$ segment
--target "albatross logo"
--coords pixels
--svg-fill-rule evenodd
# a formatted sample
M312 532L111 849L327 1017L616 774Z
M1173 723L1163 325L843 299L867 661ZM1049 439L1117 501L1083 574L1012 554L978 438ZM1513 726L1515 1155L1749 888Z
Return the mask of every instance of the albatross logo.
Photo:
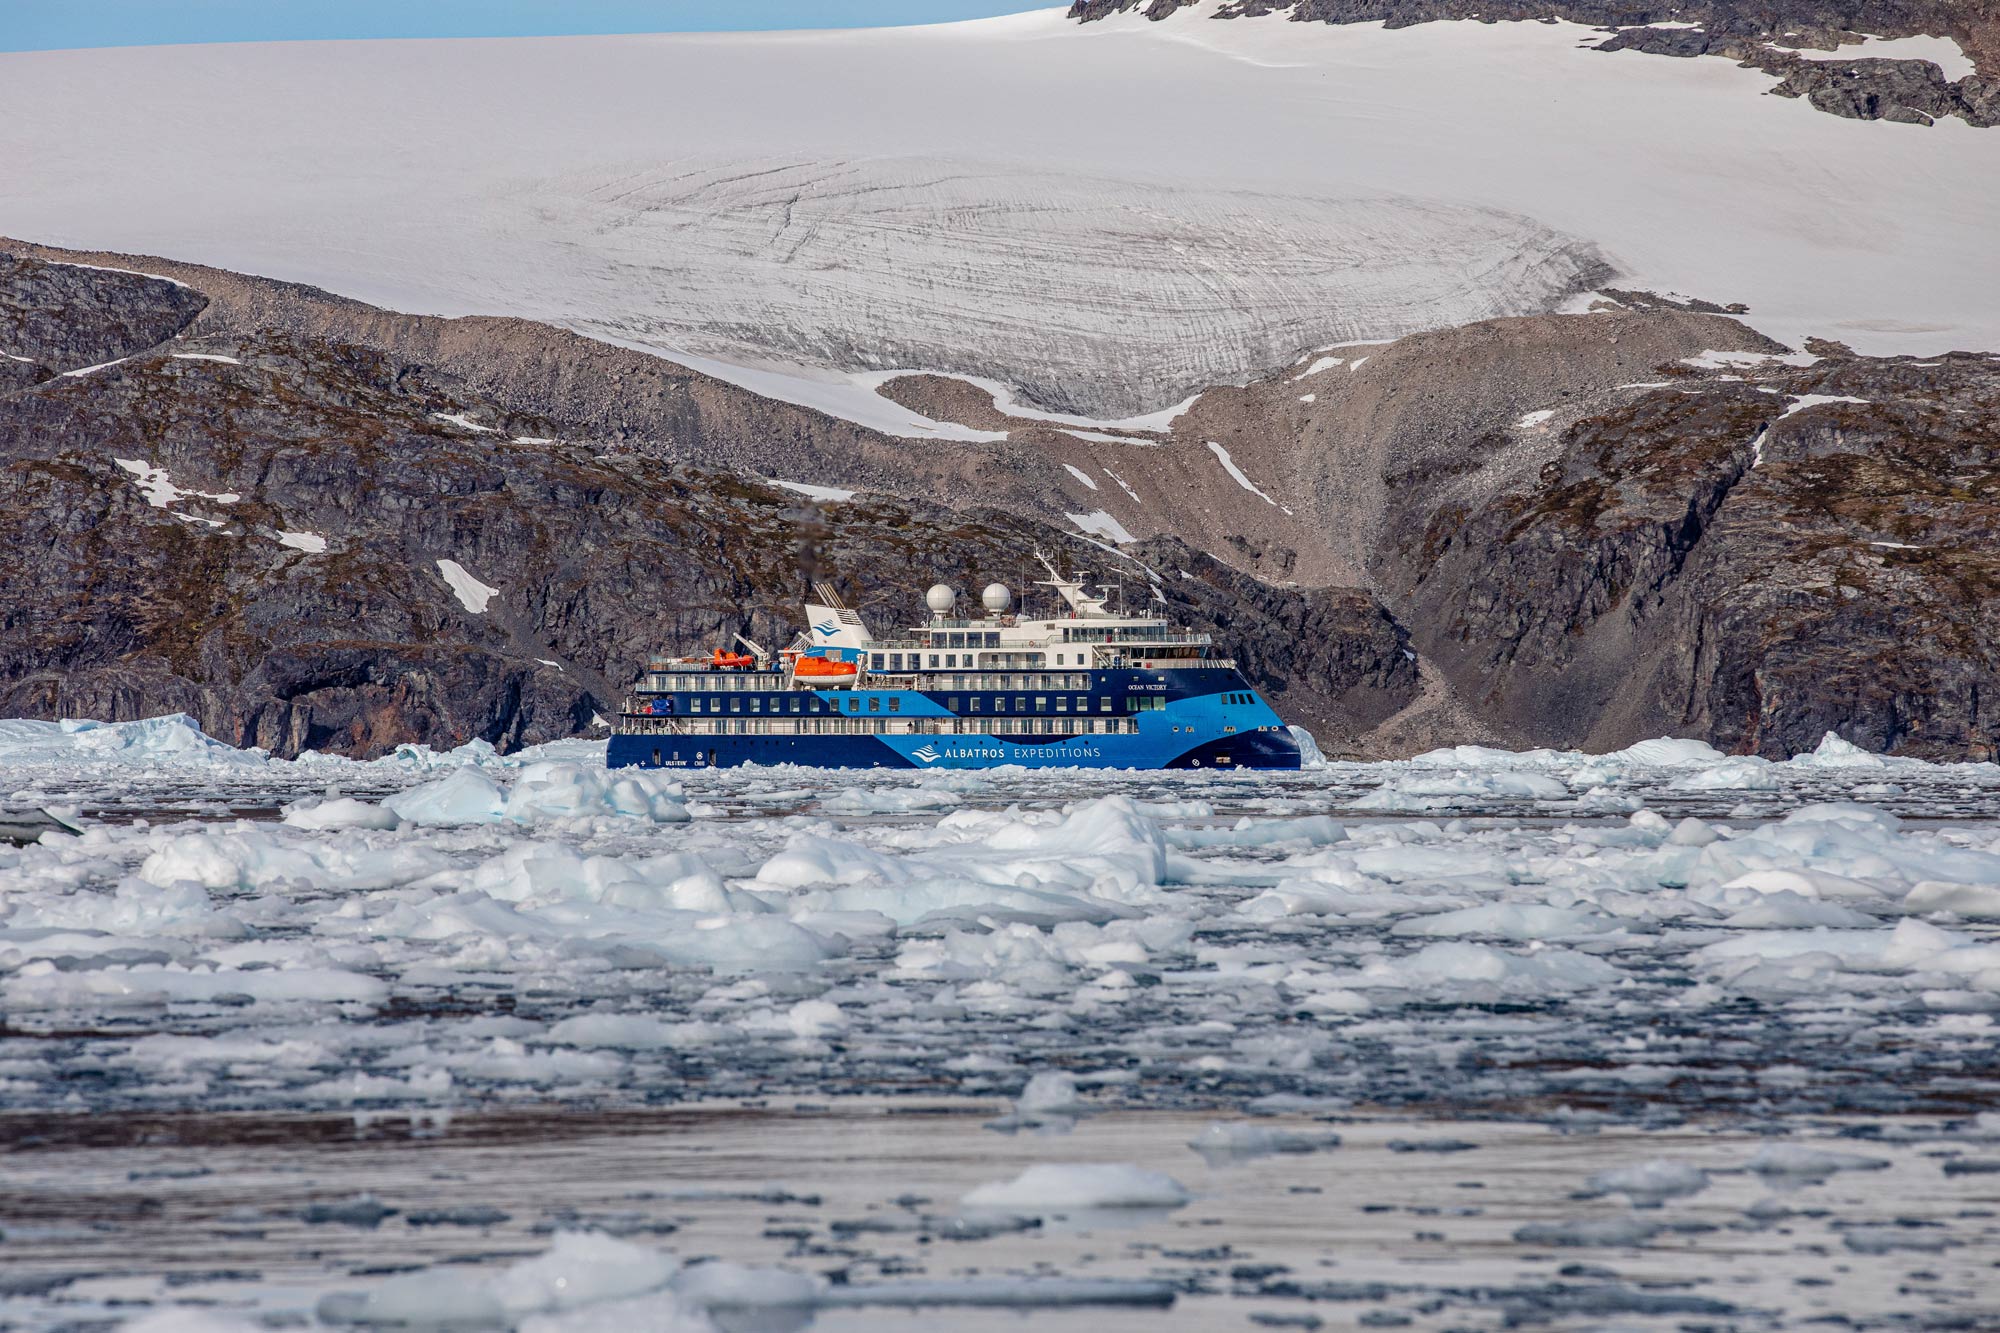
M927 744L914 750L912 754L926 764L936 762L939 755L935 748Z

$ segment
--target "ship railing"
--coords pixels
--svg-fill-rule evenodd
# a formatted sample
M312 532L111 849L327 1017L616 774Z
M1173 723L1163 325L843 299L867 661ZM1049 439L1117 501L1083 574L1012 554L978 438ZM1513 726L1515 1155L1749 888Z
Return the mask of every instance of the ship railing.
M770 670L769 666L735 666L719 665L707 660L688 662L675 659L656 659L649 662L645 671L649 674L713 674L724 675L750 673Z
M683 717L627 712L622 714L618 731L622 734L671 735L685 735L694 734L689 719Z
M968 644L952 651L1022 648L1058 642L1082 645L1170 645L1203 646L1212 644L1214 638L1206 633L1173 629L1154 631L1132 630L1090 630L1086 621L1075 625L1063 624L1063 636L1031 641L1007 640L998 645ZM902 650L945 651L947 646L929 639L898 638L894 639L870 639L860 646L865 650Z
M1164 656L1143 652L1100 651L1092 664L1097 670L1224 669L1236 669L1238 659L1215 657L1185 657Z

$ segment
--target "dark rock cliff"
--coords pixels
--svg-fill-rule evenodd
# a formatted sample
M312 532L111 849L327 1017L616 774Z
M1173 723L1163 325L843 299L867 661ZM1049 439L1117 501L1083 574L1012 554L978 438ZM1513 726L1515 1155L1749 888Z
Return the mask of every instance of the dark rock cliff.
M1946 759L1993 758L2000 747L2000 557L1990 538L2000 527L2000 361L1957 354L1932 363L1840 357L1657 388L1569 425L1539 476L1471 507L1406 505L1383 568L1428 651L1480 691L1485 707L1548 743L1601 748L1664 732L1699 735L1726 749L1783 757L1811 748L1828 729L1872 749Z
M2000 515L2000 357L1871 358L1823 341L1795 354L1703 303L1627 292L1590 315L1488 321L1367 348L1365 364L1210 391L1176 425L1176 438L1220 441L1296 515L1291 533L1317 532L1321 555L1351 566L1406 632L1426 671L1425 707L1368 737L1384 753L1467 739L1605 750L1670 733L1777 758L1813 748L1828 729L1877 750L1947 759L2000 756L2000 558L1991 545ZM1214 549L1257 567L1224 536Z
M653 458L636 442L578 436L550 417L496 401L456 375L374 347L285 329L178 337L204 305L201 292L145 277L24 260L0 260L0 349L27 372L0 396L0 715L122 717L185 709L216 736L289 754L309 747L375 755L405 740L451 746L479 736L506 747L587 731L653 651L706 649L742 631L769 644L790 638L806 573L831 579L883 628L914 612L927 583L1011 580L1033 548L1105 573L1103 552L1032 518L868 495L822 507L764 481ZM1169 538L1117 563L1142 587L1152 563L1166 608L1241 648L1248 669L1299 720L1351 735L1412 694L1415 682L1397 630L1366 595L1270 589ZM455 594L444 561L497 593L478 610ZM764 402L765 421L797 413L796 432L830 431L825 418Z

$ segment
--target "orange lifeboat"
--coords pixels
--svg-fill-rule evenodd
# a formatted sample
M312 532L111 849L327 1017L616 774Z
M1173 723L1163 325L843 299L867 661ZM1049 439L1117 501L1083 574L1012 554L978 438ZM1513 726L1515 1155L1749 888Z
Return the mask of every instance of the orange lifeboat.
M795 678L806 680L813 680L828 683L842 683L851 681L858 676L858 664L817 656L800 656L794 669Z
M755 658L746 654L727 653L718 647L714 652L709 664L716 667L739 668L754 666Z

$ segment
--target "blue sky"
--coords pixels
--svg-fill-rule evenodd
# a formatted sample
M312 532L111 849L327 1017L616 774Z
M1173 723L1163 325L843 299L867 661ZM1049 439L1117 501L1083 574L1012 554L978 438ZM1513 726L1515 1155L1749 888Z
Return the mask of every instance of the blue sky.
M376 37L493 36L871 26L948 21L1050 7L1062 0L0 0L0 51L199 42Z

